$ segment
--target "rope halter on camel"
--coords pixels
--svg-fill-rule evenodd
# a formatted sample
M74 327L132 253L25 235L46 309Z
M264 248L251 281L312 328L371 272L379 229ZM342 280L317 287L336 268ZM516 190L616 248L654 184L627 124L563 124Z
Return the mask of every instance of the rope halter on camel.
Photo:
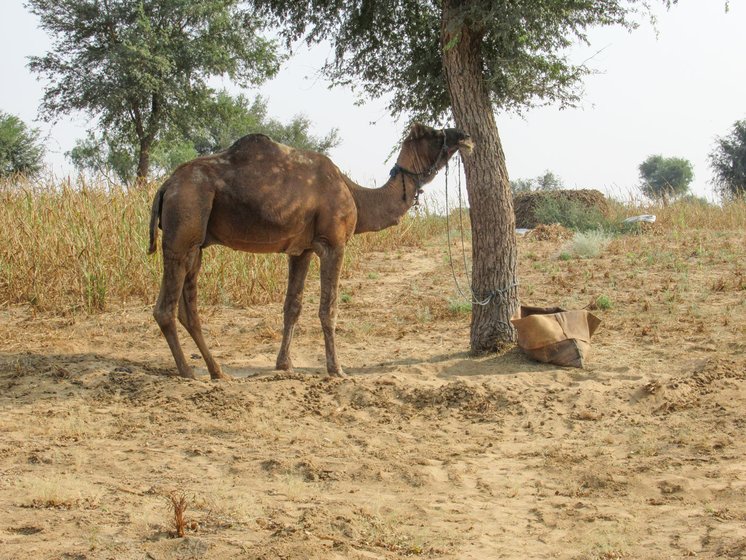
M433 164L424 170L418 172L410 170L397 163L395 163L390 172L390 177L394 177L400 173L402 180L403 196L402 200L406 201L406 189L404 177L405 175L410 177L414 180L416 189L413 206L419 206L419 197L422 192L421 188L428 178L436 174L439 169L443 164L443 160L445 155L445 164L447 169L449 155L448 152L450 147L447 143L447 135L444 128L440 130L443 136L443 143L437 158Z

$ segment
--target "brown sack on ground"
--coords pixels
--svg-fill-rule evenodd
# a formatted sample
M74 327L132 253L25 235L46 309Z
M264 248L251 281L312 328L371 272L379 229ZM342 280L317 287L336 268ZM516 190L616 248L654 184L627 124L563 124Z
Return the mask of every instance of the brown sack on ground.
M517 331L518 344L529 357L538 361L560 365L583 368L590 352L590 339L602 321L586 310L576 310L566 311L557 307L547 308L520 306L520 318L511 320Z

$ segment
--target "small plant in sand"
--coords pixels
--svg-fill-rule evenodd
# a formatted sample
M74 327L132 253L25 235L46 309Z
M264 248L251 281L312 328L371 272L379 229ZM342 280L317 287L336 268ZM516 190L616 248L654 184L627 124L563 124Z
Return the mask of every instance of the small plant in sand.
M188 501L184 493L172 492L169 496L170 503L173 511L173 523L177 537L185 537L186 525L185 513L188 505Z
M602 230L591 230L586 232L575 232L573 239L565 249L560 254L560 258L569 253L580 258L594 258L600 256L611 241L612 237Z
M469 314L472 309L472 302L463 298L458 298L449 300L448 308L451 314L456 315Z
M603 310L607 310L613 308L613 303L610 297L606 295L601 295L595 300L595 305L598 309Z

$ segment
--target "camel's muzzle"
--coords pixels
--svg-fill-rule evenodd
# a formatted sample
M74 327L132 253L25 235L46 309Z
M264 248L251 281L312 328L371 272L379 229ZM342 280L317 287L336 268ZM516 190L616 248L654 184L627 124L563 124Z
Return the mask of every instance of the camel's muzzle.
M470 136L466 135L463 139L459 140L457 145L457 149L468 155L473 151L474 146L474 142L472 141Z

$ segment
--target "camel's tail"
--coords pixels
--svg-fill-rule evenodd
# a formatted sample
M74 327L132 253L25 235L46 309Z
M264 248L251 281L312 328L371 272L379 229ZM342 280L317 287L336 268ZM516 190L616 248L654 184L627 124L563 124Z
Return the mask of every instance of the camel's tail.
M148 254L152 254L156 252L157 249L156 244L161 211L164 189L162 186L157 192L153 201L151 212L149 231L150 238L149 245Z

